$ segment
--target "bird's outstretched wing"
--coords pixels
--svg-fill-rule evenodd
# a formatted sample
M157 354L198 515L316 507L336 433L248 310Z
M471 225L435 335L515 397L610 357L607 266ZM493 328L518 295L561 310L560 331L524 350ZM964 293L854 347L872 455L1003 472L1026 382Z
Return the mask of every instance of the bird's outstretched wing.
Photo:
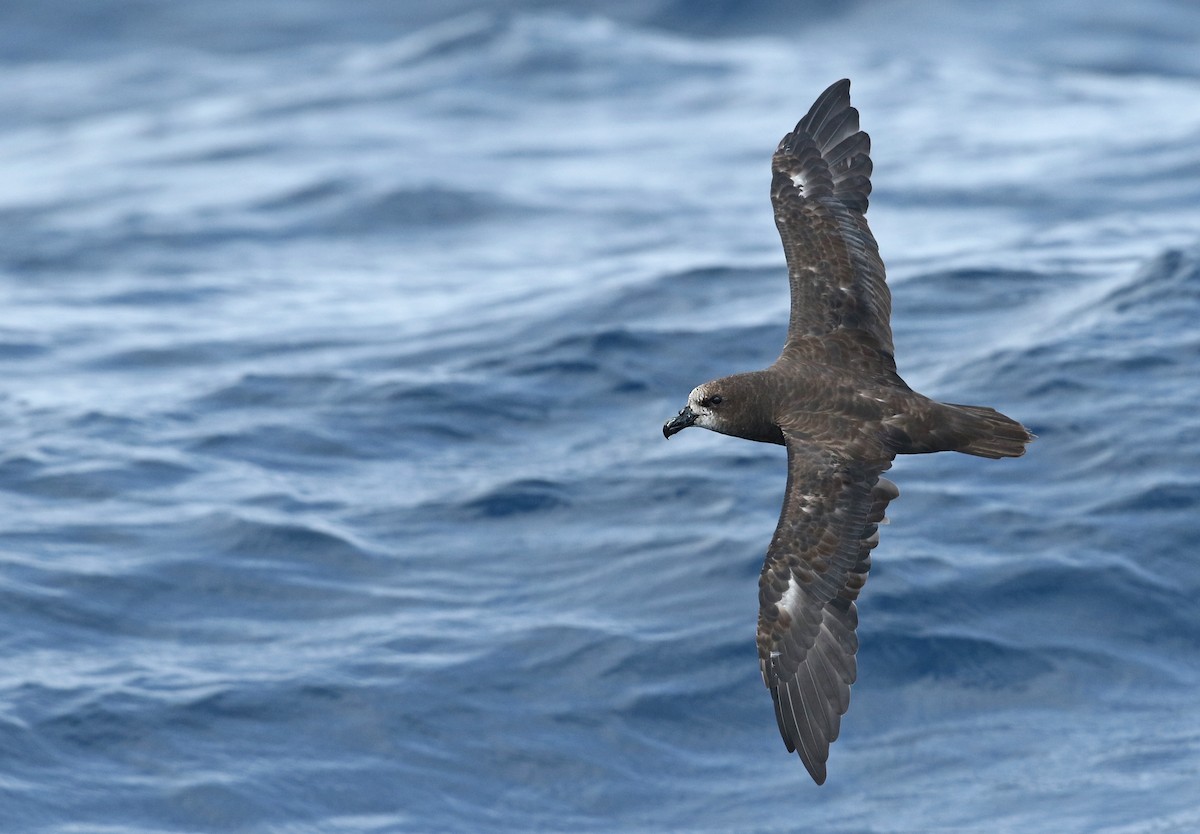
M848 80L840 80L828 88L780 144L773 158L772 202L789 269L791 312L788 336L789 347L806 336L826 336L840 330L861 340L890 359L894 351L889 321L891 301L877 244L865 221L872 169L869 135L859 130L859 112L850 105Z
M824 784L829 746L839 735L840 719L849 706L850 685L856 680L857 616L855 601L868 576L871 550L878 544L878 525L883 519L887 504L899 494L894 484L879 476L892 465L888 454L873 462L845 460L831 452L786 435L789 461L789 474L782 513L760 577L760 609L757 637L762 676L773 697L779 728L789 752L796 751L815 782Z

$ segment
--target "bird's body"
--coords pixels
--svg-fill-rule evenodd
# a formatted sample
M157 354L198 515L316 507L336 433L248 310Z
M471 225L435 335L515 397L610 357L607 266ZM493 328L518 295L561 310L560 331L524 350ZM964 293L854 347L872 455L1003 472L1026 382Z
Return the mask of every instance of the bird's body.
M789 750L797 752L816 783L824 783L829 745L837 737L856 675L857 613L854 602L864 584L887 504L899 491L883 475L897 454L955 451L992 458L1020 456L1033 437L1020 424L990 408L939 403L912 390L896 372L890 325L890 297L876 243L865 221L872 169L869 137L858 129L858 113L849 103L849 81L843 80L829 87L777 149L773 159L772 201L789 268L791 312L787 342L779 359L766 369L717 379L695 388L682 412L663 427L666 437L692 425L743 438L788 447L788 482L779 524L769 547L760 580L760 609L757 641L763 678L773 697L780 731Z

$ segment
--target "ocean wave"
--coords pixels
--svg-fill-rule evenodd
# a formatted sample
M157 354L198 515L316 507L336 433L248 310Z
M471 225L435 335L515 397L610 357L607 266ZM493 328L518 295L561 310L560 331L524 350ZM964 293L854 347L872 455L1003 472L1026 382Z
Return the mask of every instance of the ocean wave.
M1188 831L1194 803L1198 482L1194 474L1198 292L1195 11L1187 3L1153 0L1138 30L1124 5L1024 4L1005 16L917 1L898 15L877 4L630 4L367 3L350 15L288 2L164 5L151 15L123 0L53 0L51 15L0 7L7 83L0 89L0 160L4 161L0 423L6 430L0 484L9 511L0 544L0 596L7 673L0 685L0 805L12 830L198 831L855 830ZM999 406L1040 435L1022 460L992 462L950 454L898 459L890 476L901 486L860 600L860 674L819 802L778 738L754 643L758 577L787 479L785 450L697 431L664 442L660 429L698 382L770 363L787 333L788 286L767 192L771 148L823 86L849 75L877 165L869 218L889 267L899 370L916 389L941 399Z

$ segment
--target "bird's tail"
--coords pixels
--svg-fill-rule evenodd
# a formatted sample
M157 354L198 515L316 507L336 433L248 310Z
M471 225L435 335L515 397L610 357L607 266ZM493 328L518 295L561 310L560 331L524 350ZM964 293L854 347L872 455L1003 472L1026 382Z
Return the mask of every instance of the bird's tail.
M940 416L945 419L944 430L948 442L946 449L994 459L1023 456L1025 448L1035 437L1020 423L989 407L942 403L945 410Z

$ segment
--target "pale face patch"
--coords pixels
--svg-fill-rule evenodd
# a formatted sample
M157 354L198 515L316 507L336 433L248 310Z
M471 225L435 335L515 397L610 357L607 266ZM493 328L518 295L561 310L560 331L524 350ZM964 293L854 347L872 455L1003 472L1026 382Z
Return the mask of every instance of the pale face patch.
M716 430L716 419L712 409L700 403L708 396L704 386L699 386L693 390L689 396L688 406L696 416L694 425L709 429Z

